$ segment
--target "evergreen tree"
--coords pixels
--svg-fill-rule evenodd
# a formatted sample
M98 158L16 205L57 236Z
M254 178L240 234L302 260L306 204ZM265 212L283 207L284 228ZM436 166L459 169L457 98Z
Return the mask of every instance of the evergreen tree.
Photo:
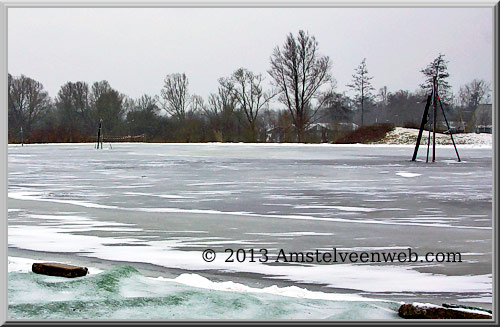
M352 75L353 79L352 84L348 84L347 86L352 89L357 93L357 98L361 106L361 126L363 126L364 112L364 105L366 101L372 99L373 95L371 91L375 90L370 81L374 77L368 75L368 71L366 67L366 58L364 58L361 63L355 71L355 74Z
M438 88L438 93L442 101L447 103L451 103L452 98L451 87L446 79L451 75L449 75L447 65L450 62L444 59L445 55L440 53L427 67L420 71L425 75L425 82L420 85L421 88L430 94L433 89L433 81L434 77L436 77Z

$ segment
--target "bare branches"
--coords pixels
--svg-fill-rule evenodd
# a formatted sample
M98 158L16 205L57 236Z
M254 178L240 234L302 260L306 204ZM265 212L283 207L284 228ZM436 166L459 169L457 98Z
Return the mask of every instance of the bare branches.
M252 141L256 141L256 128L258 115L260 110L268 105L271 100L276 96L277 92L264 92L262 84L264 79L261 74L255 74L244 68L240 68L234 72L230 78L230 82L232 86L232 91L239 108L244 114L247 122L251 131L251 135Z
M39 82L23 75L16 77L9 76L8 85L9 110L12 117L8 117L19 127L23 127L27 135L31 132L33 124L35 123L40 115L47 111L50 106L50 99L47 92L43 89L43 85Z
M318 43L313 36L301 30L295 38L292 34L289 34L282 48L276 47L271 57L271 68L268 72L272 79L280 94L278 100L287 106L297 131L298 141L303 143L305 128L310 123L311 113L318 109L311 109L313 100L317 100L320 94L319 90L323 85L327 84L333 80L330 72L331 68L331 63L328 56L321 56L317 53Z
M88 84L84 82L79 81L77 82L68 82L62 86L57 95L55 101L56 108L63 114L58 117L65 121L61 123L69 124L72 129L74 124L81 126L83 130L89 130L92 124L92 116L91 95Z
M229 80L225 78L221 78L217 81L219 82L218 92L210 94L207 105L202 108L206 116L212 121L219 119L223 115L228 115L232 114L234 110L236 105L236 101L233 90L235 85Z
M485 81L481 79L475 79L471 81L471 82L460 87L459 94L458 94L461 104L465 107L473 108L473 109L477 108L479 104L487 102L490 100L490 94L491 88L490 84Z
M159 110L158 103L157 99L149 95L145 94L138 98L135 102L134 110L142 111L151 112L155 114L158 114Z
M208 102L203 108L204 115L208 118L211 126L215 133L216 140L221 141L230 140L233 129L234 114L236 106L236 99L234 93L234 85L230 79L226 78L222 78L218 79L219 85L217 93L213 93L209 95Z
M186 117L186 112L188 105L189 101L188 86L189 82L185 74L179 74L171 74L166 76L164 80L164 86L161 92L161 96L164 102L162 104L164 110L170 115L175 117L180 120L184 120Z
M202 112L204 109L205 105L203 97L202 97L198 95L192 95L190 99L190 104L191 108L190 113L195 113Z

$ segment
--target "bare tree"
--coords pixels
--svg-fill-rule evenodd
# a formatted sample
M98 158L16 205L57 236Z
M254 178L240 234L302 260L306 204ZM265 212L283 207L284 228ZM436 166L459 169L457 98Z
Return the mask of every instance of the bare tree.
M380 88L377 96L379 101L382 106L387 106L388 104L388 98L389 94L387 86L382 86L384 87Z
M288 109L297 132L298 142L304 142L305 131L310 122L312 116L314 116L322 105L321 100L318 101L320 94L320 88L324 85L332 81L331 71L331 63L328 56L322 56L318 54L318 43L314 37L301 30L295 38L290 32L282 48L276 47L271 57L271 68L268 72L272 78L275 85L280 93L279 99ZM318 102L315 106L311 105L314 100Z
M73 98L74 104L78 112L82 118L83 122L85 128L90 128L92 124L92 109L90 101L90 93L89 86L86 82L78 81L74 83Z
M226 78L219 78L219 83L218 92L210 94L208 100L208 104L203 108L205 113L206 117L210 120L221 115L225 111L229 111L232 113L235 107L236 102L233 91L234 87L233 83Z
M208 119L214 130L216 135L216 139L219 141L227 140L233 127L232 121L234 117L234 112L236 105L236 99L234 93L234 83L229 79L220 77L219 82L218 92L210 94L207 104L202 107L205 115Z
M112 88L106 80L96 82L91 86L90 102L92 107L93 117L93 122L92 124L95 129L98 125L98 122L102 119L104 122L106 136L107 135L119 134L123 124L122 124L126 114L124 105L125 95Z
M43 85L39 82L23 75L19 77L13 77L9 74L8 85L8 98L9 120L11 123L15 124L16 128L23 128L25 135L29 136L32 131L34 125L39 119L43 113L47 111L51 104L51 100L47 92L43 89Z
M328 100L325 105L324 111L324 115L328 121L334 124L342 123L346 123L352 120L352 100L344 93L334 93Z
M490 84L485 81L481 79L474 79L473 81L460 87L459 94L459 99L462 105L462 106L474 109L478 107L479 104L487 102L490 100Z
M204 111L205 105L203 97L199 95L194 94L194 95L190 97L190 110L189 112L193 114L201 113Z
M368 76L368 71L366 67L366 58L364 58L359 66L355 70L355 74L352 75L353 78L352 83L347 85L350 88L354 90L357 94L357 99L361 106L361 127L364 123L364 107L365 101L373 98L371 91L375 90L370 81L374 77Z
M161 127L161 123L159 114L161 110L158 106L156 98L146 94L143 94L140 98L131 101L130 108L126 114L126 122L128 135L136 135L144 133L144 137L153 138L157 137L160 132Z
M111 90L111 86L109 84L106 80L105 80L98 82L94 82L91 87L91 91L90 100L93 107L95 107L95 105L97 101L101 95L110 91Z
M176 73L167 75L164 81L164 86L161 92L161 96L163 100L162 106L165 111L170 115L182 121L186 119L186 112L188 109L190 97L188 91L188 79L184 73L180 74Z
M133 110L152 112L156 114L160 113L159 112L159 109L157 101L154 97L153 97L149 95L145 94L141 96L141 97L134 101L135 105Z
M264 92L262 84L263 82L263 78L261 74L255 74L243 68L240 68L232 74L231 79L232 82L234 95L240 109L244 114L251 133L250 137L250 141L255 142L257 141L257 122L259 111L264 107L268 105L270 100L277 94L273 93Z
M73 137L78 130L79 130L78 126L81 121L81 117L79 117L73 98L74 87L72 82L68 82L62 86L57 95L55 99L55 104L57 112L58 123L68 132L69 136L69 143L74 141Z
M123 110L125 117L129 112L137 110L137 100L138 102L140 98L136 100L126 95L125 95L123 99L123 104L122 102Z
M58 111L60 122L63 126L69 130L70 134L70 141L72 141L73 131L77 130L82 133L86 133L90 132L92 124L92 108L90 102L90 94L88 84L84 82L79 81L77 82L68 82L61 87L55 100L55 104Z
M476 110L480 104L489 103L491 99L490 97L491 87L489 83L481 79L473 79L471 82L460 87L458 94L457 101L460 104L456 106L458 114L458 117L460 124L465 130L472 131L476 124L488 125L487 119L481 119L482 113ZM465 118L462 112L464 108L474 111L467 125L465 122Z

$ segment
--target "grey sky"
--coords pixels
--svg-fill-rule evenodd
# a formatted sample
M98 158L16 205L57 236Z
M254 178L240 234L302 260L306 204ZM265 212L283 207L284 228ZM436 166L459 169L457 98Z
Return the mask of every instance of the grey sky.
M222 8L13 8L8 10L8 70L13 75L25 74L42 82L53 98L64 82L82 80L89 83L105 79L116 89L134 98L146 93L152 95L160 93L165 75L170 73L185 72L190 80L190 93L206 96L217 89L217 79L243 67L264 75L268 81L269 58L274 48L283 44L288 33L304 29L317 38L321 54L331 56L338 91L346 91L354 70L365 56L375 89L386 85L391 92L400 89L415 90L424 78L419 71L442 51L449 61L450 82L455 93L460 86L478 77L492 83L492 9L488 8Z

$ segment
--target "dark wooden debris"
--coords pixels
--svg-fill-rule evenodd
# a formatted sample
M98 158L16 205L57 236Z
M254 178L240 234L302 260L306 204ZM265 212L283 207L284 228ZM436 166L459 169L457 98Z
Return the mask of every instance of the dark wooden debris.
M400 306L398 312L400 317L408 319L492 319L492 315L485 311L484 310L482 314L480 310L469 310L462 308L452 308L434 305L430 306L426 305L414 304L404 304Z
M46 263L33 263L32 270L34 273L47 275L52 276L57 276L70 278L79 277L87 275L88 271L87 267L82 267L57 263L50 262Z

